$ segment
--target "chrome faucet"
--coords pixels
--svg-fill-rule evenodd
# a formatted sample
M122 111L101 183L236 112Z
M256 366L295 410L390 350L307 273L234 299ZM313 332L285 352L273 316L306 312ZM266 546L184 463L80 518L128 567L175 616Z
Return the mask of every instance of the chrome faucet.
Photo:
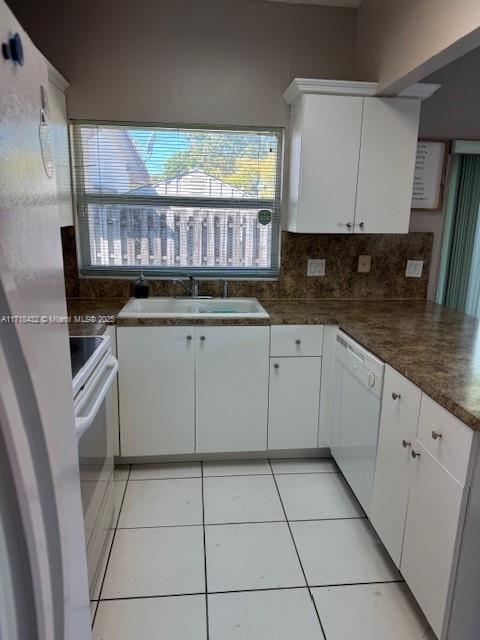
M199 287L198 282L193 276L189 274L188 277L190 286L186 285L182 279L178 278L173 278L172 282L180 284L191 297L198 297L199 293Z

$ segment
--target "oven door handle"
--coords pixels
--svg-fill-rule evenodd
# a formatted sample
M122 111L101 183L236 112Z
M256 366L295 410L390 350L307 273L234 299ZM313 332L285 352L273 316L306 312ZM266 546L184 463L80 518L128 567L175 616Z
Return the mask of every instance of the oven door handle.
M118 361L112 354L105 365L104 372L110 369L110 372L103 385L99 391L97 387L94 387L90 396L95 395L95 399L88 413L84 416L76 417L75 424L77 439L79 439L90 426L94 420L98 411L110 388L113 380L118 370Z

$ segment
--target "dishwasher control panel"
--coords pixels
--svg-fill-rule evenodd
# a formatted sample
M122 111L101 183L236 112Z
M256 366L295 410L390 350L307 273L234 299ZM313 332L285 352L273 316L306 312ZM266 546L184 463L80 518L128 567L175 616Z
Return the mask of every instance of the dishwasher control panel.
M335 352L336 359L348 370L368 389L380 398L382 394L385 364L343 332L339 331L336 338L337 342Z

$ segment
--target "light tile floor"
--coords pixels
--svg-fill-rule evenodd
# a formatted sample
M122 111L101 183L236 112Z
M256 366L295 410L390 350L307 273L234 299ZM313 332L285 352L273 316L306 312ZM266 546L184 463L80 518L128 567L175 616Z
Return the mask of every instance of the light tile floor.
M115 482L117 514L110 551L92 601L93 640L150 640L155 637L172 640L435 640L433 633L333 461L314 459L302 460L244 461L139 465L117 469Z

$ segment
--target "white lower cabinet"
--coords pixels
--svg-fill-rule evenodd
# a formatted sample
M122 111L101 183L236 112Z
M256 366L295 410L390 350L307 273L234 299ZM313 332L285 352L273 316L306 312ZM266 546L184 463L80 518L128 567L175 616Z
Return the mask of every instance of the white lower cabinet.
M416 457L411 459L411 484L401 565L401 572L426 616L438 638L442 638L449 606L450 589L456 568L456 558L459 532L463 524L464 498L464 487L416 440L411 448Z
M455 587L460 546L471 479L471 462L474 458L474 440L471 431L427 396L395 372L390 383L385 383L371 514L371 521L420 606L439 640L446 640L452 605L452 597ZM401 412L397 411L399 398L406 403Z
M382 410L379 435L374 485L370 514L371 521L396 565L399 569L400 564L408 503L410 480L411 447L414 437L408 428L402 425L388 409L384 406Z
M195 449L195 352L194 329L187 327L120 327L117 331L119 371L121 456L143 456L193 453Z
M268 374L270 327L245 326L234 326L218 327L196 327L196 452L263 451L267 446Z
M384 407L382 411L376 472L371 513L371 521L395 563L400 570L438 638L442 638L443 630L448 618L450 591L456 568L457 541L463 522L465 488L430 454L402 423L398 422L390 411Z
M321 367L322 357L285 357L285 358L270 358L269 410L268 425L268 449L274 449L317 448L320 396Z
M118 337L121 440L121 456L153 456L202 452L264 451L267 446L269 327L118 327Z
M313 355L270 357L270 326L179 326L121 327L117 329L119 369L121 456L126 457L154 456L195 453L251 452L272 449L317 449L322 368L322 357ZM322 354L324 327L290 327L288 332L281 332L285 343L280 343L280 351L290 353L293 349Z

